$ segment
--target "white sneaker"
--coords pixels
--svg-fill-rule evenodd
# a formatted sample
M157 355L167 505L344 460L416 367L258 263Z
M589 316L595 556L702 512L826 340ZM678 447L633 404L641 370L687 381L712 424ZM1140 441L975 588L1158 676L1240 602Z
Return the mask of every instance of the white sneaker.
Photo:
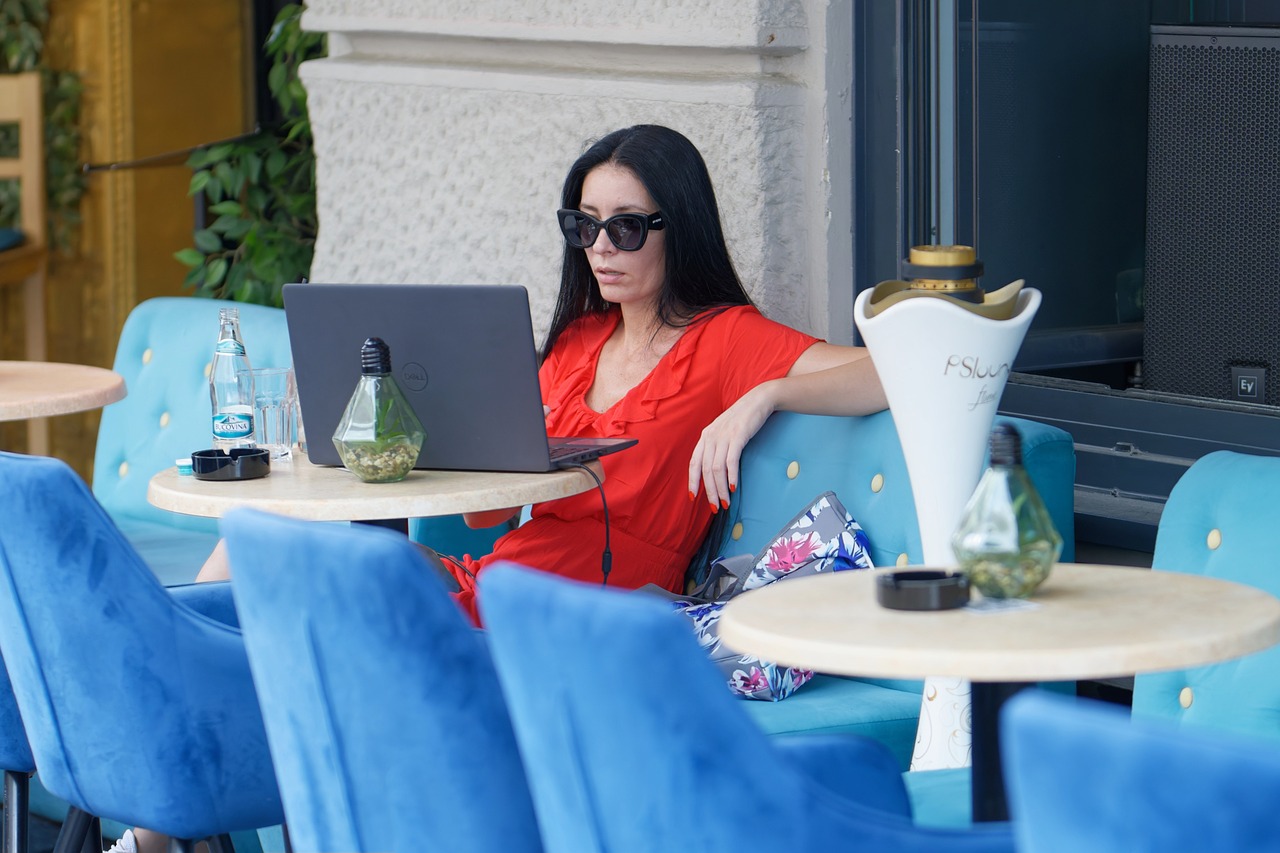
M106 853L138 853L138 850L133 831L128 828L119 840L110 847Z

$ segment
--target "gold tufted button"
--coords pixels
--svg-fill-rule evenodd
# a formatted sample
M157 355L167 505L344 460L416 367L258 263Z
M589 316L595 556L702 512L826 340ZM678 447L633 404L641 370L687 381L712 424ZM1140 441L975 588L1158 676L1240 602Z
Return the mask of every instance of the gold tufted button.
M118 469L118 474L121 479L125 478L127 476L129 467L127 461L121 463Z
M899 554L896 561L896 565L899 567L904 567L909 565L909 559L908 554L904 553Z
M788 478L793 480L798 476L800 468L798 461L791 461L788 466L786 472Z
M170 422L170 414L167 412L161 414L159 421L160 428L164 428L168 426Z
M148 364L151 360L152 356L152 350L148 347L142 354L141 360L144 365Z
M871 489L873 493L880 493L883 488L884 482L884 478L882 474L878 473L871 479Z
M1182 689L1179 694L1179 703L1182 708L1186 709L1190 708L1194 700L1194 693L1191 687L1187 686Z
M743 534L743 526L741 522L736 522L732 529L731 534L733 540L740 540Z
M1214 528L1209 533L1206 540L1208 548L1211 550L1215 550L1220 547L1222 540L1222 535L1220 529Z
M210 377L211 371L211 361L210 363L206 363L203 369L203 374L206 380Z

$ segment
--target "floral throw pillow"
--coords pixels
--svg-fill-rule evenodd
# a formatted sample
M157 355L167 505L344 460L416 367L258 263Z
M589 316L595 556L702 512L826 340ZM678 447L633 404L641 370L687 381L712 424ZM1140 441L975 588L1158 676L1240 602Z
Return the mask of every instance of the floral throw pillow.
M736 651L724 645L718 636L718 622L725 602L740 592L758 588L791 577L807 576L823 572L872 568L868 540L865 533L831 491L818 497L757 555L743 555L717 560L703 591L715 590L714 600L692 597L675 600L672 606L692 620L695 633L700 643L725 676L730 691L743 698L779 702L813 678L813 671L778 664Z

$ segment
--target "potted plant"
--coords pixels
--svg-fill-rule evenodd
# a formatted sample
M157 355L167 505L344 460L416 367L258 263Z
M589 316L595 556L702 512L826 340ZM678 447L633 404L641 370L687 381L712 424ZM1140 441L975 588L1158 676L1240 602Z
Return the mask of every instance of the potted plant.
M297 73L301 62L325 55L325 36L300 30L301 5L288 4L278 13L263 48L269 62L268 87L280 109L281 121L247 137L194 151L186 163L194 170L189 187L189 196L204 198L211 221L197 223L193 245L174 254L189 270L183 284L194 289L195 295L277 306L282 306L281 289L284 283L298 281L309 275L317 227L315 196L315 162L305 92Z

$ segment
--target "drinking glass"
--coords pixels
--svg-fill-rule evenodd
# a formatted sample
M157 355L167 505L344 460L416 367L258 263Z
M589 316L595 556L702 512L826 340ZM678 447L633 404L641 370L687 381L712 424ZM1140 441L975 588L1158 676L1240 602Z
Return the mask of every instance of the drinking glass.
M272 462L291 460L297 407L297 396L293 370L289 368L258 368L252 370L254 385L255 439L258 446L268 449Z

